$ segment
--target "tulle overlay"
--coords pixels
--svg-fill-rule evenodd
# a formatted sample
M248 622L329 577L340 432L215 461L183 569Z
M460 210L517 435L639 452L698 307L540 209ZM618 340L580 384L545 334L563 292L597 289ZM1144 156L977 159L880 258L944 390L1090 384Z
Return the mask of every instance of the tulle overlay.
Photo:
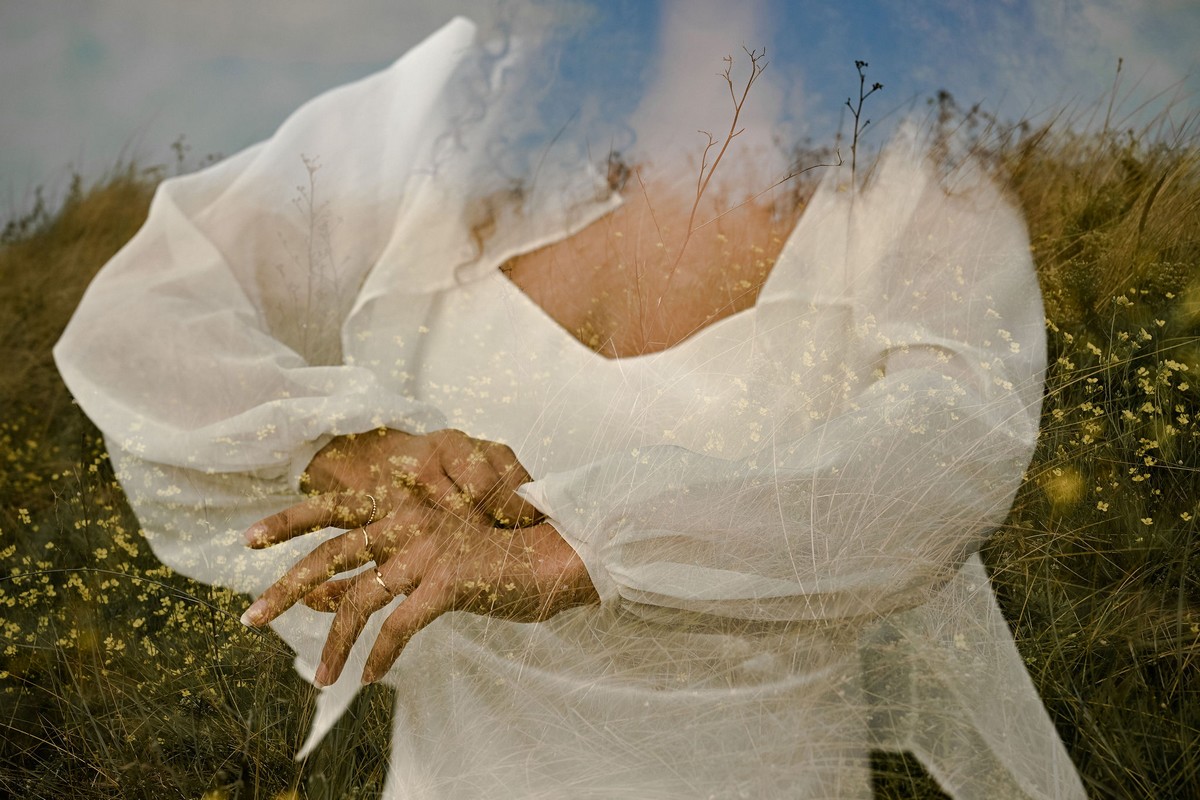
M162 183L145 227L96 279L55 352L66 383L104 433L121 480L159 558L185 575L257 594L333 529L258 552L242 547L240 533L254 520L298 501L298 475L331 436L388 426L417 433L448 427L509 444L536 480L521 489L581 555L604 602L531 625L449 613L416 637L385 679L397 689L388 797L870 797L867 752L874 747L913 750L955 798L1084 797L1083 790L1022 665L975 551L1006 513L1036 439L1045 351L1041 305L1022 221L985 178L968 167L943 175L925 164L917 134L905 134L889 147L864 190L851 191L837 171L821 185L787 243L755 305L660 353L609 361L585 348L497 271L509 256L570 236L619 203L584 164L548 164L479 239L476 173L491 158L488 109L469 115L482 61L471 22L457 19L384 72L316 98L293 115L270 140L201 172ZM311 680L331 617L298 605L274 624L297 653L297 669ZM308 749L348 705L384 610L373 617L339 682L323 691Z

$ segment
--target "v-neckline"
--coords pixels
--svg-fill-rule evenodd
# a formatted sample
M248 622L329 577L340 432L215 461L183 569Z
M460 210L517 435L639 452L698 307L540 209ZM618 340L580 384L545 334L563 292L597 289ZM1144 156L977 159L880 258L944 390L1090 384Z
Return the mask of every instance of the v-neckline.
M535 313L555 328L558 334L569 338L577 348L594 359L618 365L652 361L694 345L705 333L738 319L753 316L780 271L780 267L804 216L806 209L799 214L759 290L754 303L697 328L682 339L665 348L636 354L610 357L588 346L506 275L500 267L511 260L563 242L614 211L621 204L619 199L598 205L594 212L585 215L581 224L547 235L530 237L517 246L485 254L488 263L482 274L505 283L501 288L521 296L521 301L531 306Z
M523 303L538 317L551 327L557 336L565 337L586 357L619 366L640 363L648 364L677 354L695 346L705 334L742 318L751 316L758 304L741 309L698 328L684 338L665 348L636 354L609 357L587 345L564 326L498 268L490 273L491 278L501 282L500 291L519 296L517 301Z

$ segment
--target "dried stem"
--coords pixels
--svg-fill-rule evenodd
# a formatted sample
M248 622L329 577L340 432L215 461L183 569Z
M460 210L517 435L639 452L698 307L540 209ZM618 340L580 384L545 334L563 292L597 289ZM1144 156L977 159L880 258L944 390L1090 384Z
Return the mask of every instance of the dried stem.
M726 209L718 214L702 223L691 228L691 232L695 232L719 220L728 214L751 203L781 185L811 170L824 167L841 167L844 163L839 149L834 151L837 158L837 163L819 163L795 170L739 203Z
M707 137L707 142L702 154L695 197L690 212L684 239L669 272L664 290L658 301L659 305L668 292L675 273L682 259L688 243L694 230L695 217L704 194L731 143L745 129L738 127L740 116L752 86L768 65L763 59L766 51L743 48L749 57L751 64L750 74L739 96L733 82L732 73L733 56L723 57L726 66L721 75L727 85L733 105L733 114L729 129L712 163L708 161L709 154L717 144L715 137L708 131L698 131Z
M862 109L865 99L883 88L883 84L877 82L872 84L870 90L865 89L865 69L869 66L866 61L856 60L855 64L860 80L860 90L857 104L852 104L851 98L847 98L845 105L849 108L854 118L854 129L851 150L852 157L851 162L851 169L852 181L856 173L857 144L860 136L870 124L870 120L861 121Z

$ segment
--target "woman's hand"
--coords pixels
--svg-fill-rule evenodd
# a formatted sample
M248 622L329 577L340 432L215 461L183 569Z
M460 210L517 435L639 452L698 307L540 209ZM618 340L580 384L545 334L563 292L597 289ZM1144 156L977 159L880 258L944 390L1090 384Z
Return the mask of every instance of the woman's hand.
M302 599L314 608L336 612L315 678L318 685L328 685L338 679L352 646L371 615L401 593L408 596L387 618L373 647L361 679L370 683L387 671L410 639L444 612L459 610L524 622L542 621L569 607L598 602L598 596L578 555L550 524L500 529L479 512L456 513L415 501L395 505L386 516L373 522L352 503L339 506L340 522L361 525L323 543L296 564L248 609L242 621L256 626L265 624ZM332 507L328 496L319 496L256 523L252 547L269 546L310 530L328 520ZM329 581L331 575L372 562L378 564L347 580Z
M410 434L392 429L380 429L366 433L337 437L317 453L307 469L301 486L305 491L323 493L343 492L369 494L375 497L385 511L401 503L400 497L394 503L391 496L398 493L405 501L411 497L446 510L462 513L469 508L487 515L497 524L508 528L534 523L541 518L539 512L515 493L516 488L532 479L510 448L500 443L472 438L458 430L446 429L423 435Z

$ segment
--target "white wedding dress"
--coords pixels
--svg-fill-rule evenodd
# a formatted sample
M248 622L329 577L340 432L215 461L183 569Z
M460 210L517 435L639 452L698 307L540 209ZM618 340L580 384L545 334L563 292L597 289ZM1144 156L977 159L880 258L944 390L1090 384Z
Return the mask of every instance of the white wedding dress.
M1082 786L1024 670L975 550L1004 516L1035 444L1045 353L1041 305L1021 219L975 171L938 178L910 136L893 145L861 194L827 179L789 239L755 305L660 353L608 361L582 345L497 270L508 258L578 232L617 204L588 169L549 171L499 218L482 243L472 234L472 160L483 157L488 120L462 124L459 78L476 49L474 26L457 19L382 73L321 96L295 113L270 140L196 174L163 182L144 228L97 277L54 353L68 386L105 435L116 470L156 552L165 563L194 578L257 594L331 530L260 552L244 549L239 533L255 520L298 501L298 474L333 435L388 426L416 432L448 427L509 444L536 480L521 489L580 553L604 602L533 625L458 613L445 615L416 637L384 680L397 691L387 798L869 798L868 750L875 747L913 750L955 798L1084 798ZM297 652L297 668L311 680L331 616L296 606L273 625ZM383 611L358 642L340 681L323 691L307 750L348 705Z

